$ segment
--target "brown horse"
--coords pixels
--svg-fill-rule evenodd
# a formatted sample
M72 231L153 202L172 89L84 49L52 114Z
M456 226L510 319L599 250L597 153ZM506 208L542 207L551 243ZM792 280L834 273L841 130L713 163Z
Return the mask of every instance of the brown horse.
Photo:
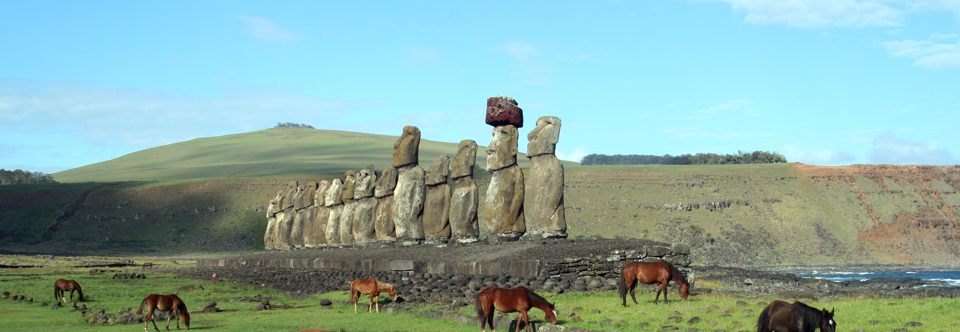
M546 313L546 317L551 323L556 324L558 323L555 306L537 294L524 287L508 288L487 287L477 295L476 306L481 326L482 331L485 331L485 327L488 321L492 331L496 331L493 323L494 309L507 313L514 312L519 312L517 323L516 331L519 332L521 320L526 324L526 332L531 330L529 319L527 312L530 308L534 307L538 308Z
M176 322L177 329L180 329L178 314L183 317L184 326L189 330L190 326L190 315L183 301L175 294L164 295L156 294L151 294L142 301L136 315L143 314L144 305L149 309L144 319L145 331L148 331L147 322L152 321L156 330L159 331L155 321L154 310L164 311L172 311L173 318ZM168 316L166 328L169 330L170 315Z
M73 292L77 290L78 296L78 301L83 301L83 293L79 283L73 280L59 279L54 282L54 294L55 300L60 301L61 299L66 303L67 301L64 292L69 291L70 293L70 302L74 301L73 300Z
M836 323L833 319L834 315L834 310L826 311L826 309L818 310L807 305L801 302L795 302L791 304L780 300L775 300L770 303L761 313L758 320L757 327L757 332L812 332L819 328L821 332L835 332L836 328Z
M628 290L635 304L639 305L635 297L635 289L639 281L646 284L659 283L654 303L657 304L661 292L663 293L664 301L667 304L667 292L666 288L671 280L680 286L679 293L682 299L686 300L688 296L689 285L683 274L672 265L662 260L654 262L632 262L625 265L620 276L618 289L624 307L626 304L626 295Z
M358 313L357 307L357 303L361 294L369 294L371 303L368 312L373 310L374 305L376 305L376 312L379 313L379 294L387 291L392 300L396 301L396 291L394 285L378 281L377 279L356 279L351 284L351 295L350 300L355 304L355 313Z

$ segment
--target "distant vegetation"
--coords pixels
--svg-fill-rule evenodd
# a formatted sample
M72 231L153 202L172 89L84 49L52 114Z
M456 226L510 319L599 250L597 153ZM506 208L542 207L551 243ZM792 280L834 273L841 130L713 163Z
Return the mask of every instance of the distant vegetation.
M288 122L278 122L278 124L273 128L306 128L315 129L313 126L305 124L301 124Z
M787 163L786 157L778 153L763 151L755 151L751 153L745 153L738 151L737 154L698 153L694 155L689 154L685 154L677 156L672 156L668 154L662 156L650 155L616 155L590 154L585 156L581 161L581 165L646 165L650 164L673 165L706 165L729 164L756 164L779 163Z
M56 183L51 175L40 172L30 172L19 169L11 171L0 169L0 185L29 184L43 184Z

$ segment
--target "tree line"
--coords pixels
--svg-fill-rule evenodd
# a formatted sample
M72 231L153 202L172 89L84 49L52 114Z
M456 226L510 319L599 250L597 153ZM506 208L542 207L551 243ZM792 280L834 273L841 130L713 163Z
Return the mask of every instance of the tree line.
M776 163L787 163L786 157L778 153L765 151L744 152L738 151L738 154L724 154L708 153L686 154L676 156L672 156L668 154L662 156L650 155L616 155L590 154L583 157L581 161L581 165L641 165L650 164L673 165L700 165L723 164L753 164Z
M18 169L11 171L3 169L0 169L0 185L31 184L39 184L58 183L54 180L52 175L41 173L43 172L31 172Z
M278 124L273 128L306 128L315 129L313 126L305 124L301 124L289 122L278 122Z

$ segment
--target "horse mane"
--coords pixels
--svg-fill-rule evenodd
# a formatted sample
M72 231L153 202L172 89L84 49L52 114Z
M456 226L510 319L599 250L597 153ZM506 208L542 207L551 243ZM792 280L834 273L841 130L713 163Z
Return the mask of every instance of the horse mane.
M75 281L72 281L73 285L78 293L78 301L83 301L83 292L81 287L79 283Z
M553 305L546 300L546 299L530 290L531 289L524 288L526 291L528 296L532 301L541 302L547 305L547 306L551 306Z
M392 288L396 287L392 284L387 283L374 279L376 281L377 287L378 288L383 288L384 290L388 288Z
M820 326L820 322L823 317L823 315L820 310L814 308L804 303L798 301L793 303L793 308L791 311L794 317L799 318L799 320L803 322L803 326L811 326L816 327Z
M679 280L684 284L689 284L685 277L686 276L673 265L668 262L664 261L663 262L670 268L671 274L675 278Z

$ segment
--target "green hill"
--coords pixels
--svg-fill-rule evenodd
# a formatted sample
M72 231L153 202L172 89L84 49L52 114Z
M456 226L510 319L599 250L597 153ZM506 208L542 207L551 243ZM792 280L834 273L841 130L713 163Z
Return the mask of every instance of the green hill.
M379 171L392 164L393 145L399 136L378 135L352 132L303 128L275 128L240 134L203 138L143 150L114 159L52 174L56 181L65 183L88 182L149 181L171 181L205 179L250 178L305 176L341 176L346 170L357 169L372 165ZM449 143L422 139L419 152L420 164L426 169L437 155L446 154L452 157L456 154L459 142ZM477 165L482 168L486 163L485 147L481 147L478 151ZM529 167L529 160L522 154L517 158L521 167ZM579 164L572 162L564 162L568 165Z

